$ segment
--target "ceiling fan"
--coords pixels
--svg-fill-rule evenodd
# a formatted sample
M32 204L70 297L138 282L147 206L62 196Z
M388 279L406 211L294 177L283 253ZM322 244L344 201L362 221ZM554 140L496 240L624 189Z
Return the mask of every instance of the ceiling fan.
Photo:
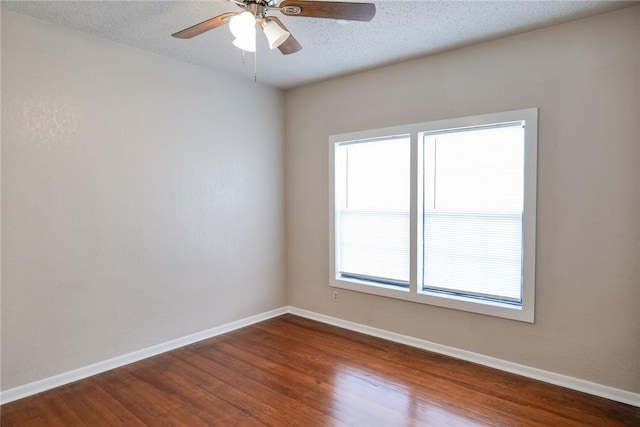
M233 44L245 51L255 52L256 24L262 29L268 40L270 49L278 48L282 54L287 55L300 51L302 47L298 42L288 31L284 24L276 17L266 15L272 11L278 11L287 16L294 16L317 18L324 18L342 20L369 21L373 18L376 12L375 4L369 3L339 2L327 1L299 0L285 0L277 4L277 0L228 0L245 10L241 13L230 12L224 13L172 34L175 38L188 39L228 23L232 34L236 37Z

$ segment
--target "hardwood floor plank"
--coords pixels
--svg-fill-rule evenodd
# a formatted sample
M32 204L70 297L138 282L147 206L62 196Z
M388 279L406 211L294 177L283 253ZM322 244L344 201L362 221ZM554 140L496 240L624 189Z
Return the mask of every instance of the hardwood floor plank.
M269 338L263 333L251 331L246 332L254 335L253 339L259 340L257 345L265 346L278 345L280 351L284 351L288 348L294 346L304 359L313 360L319 365L336 371L335 376L347 384L356 383L369 384L372 391L384 390L377 399L388 405L390 401L387 394L392 395L396 382L401 390L408 385L415 389L415 382L422 386L422 390L416 389L413 394L415 398L423 397L415 402L419 404L437 408L439 413L448 412L455 415L459 419L476 420L485 424L489 425L499 419L499 413L492 412L485 409L477 410L477 400L479 396L471 394L468 390L462 389L451 392L447 383L430 377L421 378L413 373L408 373L403 369L399 369L390 362L383 370L377 357L367 365L362 362L371 359L371 354L349 353L356 348L357 343L350 343L348 349L344 349L344 344L336 343L332 346L321 344L316 340L306 346L302 344L307 342L306 335L298 336L293 330L289 329L285 332L270 328L271 333L279 334L279 339ZM475 403L462 406L450 403L457 399ZM414 372L418 371L413 367Z
M335 426L581 426L640 426L640 409L489 368L290 315L269 320L2 406L0 420L3 427L76 426Z
M211 369L215 370L215 377L227 385L240 388L255 402L260 404L263 409L275 414L278 419L286 418L294 425L304 425L307 419L323 419L323 414L305 405L301 404L294 399L268 386L259 372L250 370L250 366L228 357L220 352L211 353L200 349L198 355L207 359L206 365ZM342 425L336 420L335 425Z
M217 343L215 350L216 359L224 358L228 360L245 360L246 373L254 378L258 378L260 383L272 388L281 394L287 395L296 401L298 407L312 408L326 416L328 420L333 419L332 425L341 425L339 419L347 424L352 423L364 414L368 414L371 402L363 399L358 395L351 396L352 401L357 400L362 401L350 407L358 409L349 414L335 414L335 398L327 399L313 392L314 389L322 389L328 383L309 377L306 384L302 385L304 376L301 372L297 373L289 369L286 375L281 376L275 375L273 371L264 367L264 360L270 357L261 358L262 362L255 366L248 362L246 357L242 357L241 349L230 346L226 346L222 343ZM385 406L384 408L379 408L377 412L378 422L385 419L396 420L402 415ZM304 419L322 419L317 416L305 416ZM328 391L333 390L333 384L324 389ZM296 359L295 354L289 355Z
M252 419L256 419L266 425L276 425L279 418L279 413L278 409L266 404L260 399L256 398L253 394L252 390L245 389L236 386L235 381L231 379L224 381L219 378L218 373L219 366L212 365L206 357L193 353L191 354L181 354L177 355L185 362L192 365L193 368L202 371L203 375L207 375L213 380L209 383L204 385L204 388L212 394L218 396L241 412L245 418ZM225 378L228 373L221 375Z
M329 383L330 379L323 379L318 376L309 375L310 370L305 371L297 370L291 365L286 363L290 358L277 353L265 354L262 348L254 348L250 349L234 346L232 342L218 342L217 350L256 366L261 366L263 378L272 386L303 404L313 407L327 415L344 420L347 424L355 422L362 410L350 406L343 412L337 411L333 404L332 391L334 385Z
M184 419L191 425L228 425L235 420L227 415L230 408L224 401L217 399L202 386L206 384L206 378L202 375L197 377L184 369L180 369L176 356L171 354L166 354L149 361L143 368L136 367L135 372L136 377L147 383L151 384L157 389L170 396L171 400L177 403L180 409L172 411L172 415L184 412L188 414ZM210 411L213 407L216 411Z
M412 353L422 358L422 363L399 363L407 368L411 368L424 374L406 378L407 369L402 369L392 374L392 378L397 378L426 387L436 382L440 391L452 383L457 384L456 393L467 401L472 401L488 405L484 409L495 409L499 412L505 412L509 419L519 420L519 415L529 423L537 421L542 425L548 425L552 421L557 408L562 408L560 419L564 425L583 426L586 421L593 425L603 425L617 421L625 425L625 417L619 418L615 413L595 410L598 402L611 402L600 398L536 381L472 363L436 355L440 363L435 365L425 363L426 359L431 361L433 354L425 351L325 325L317 326L317 322L293 316L284 316L272 321L283 323L282 328L270 328L271 333L277 333L301 344L307 342L305 337L307 332L301 332L295 327L307 325L323 332L315 338L312 345L319 351L330 351L340 357L349 358L353 355L367 359L368 353L367 346L372 345L381 350L380 357L392 367L404 357L397 357L398 351L388 352L389 348L402 349L403 354ZM485 398L480 399L472 394L464 396L459 395L460 390L473 391L483 394ZM366 365L375 372L381 367L377 359ZM356 344L365 342L366 346L362 349ZM340 339L334 339L334 335L340 335ZM394 358L389 358L387 354L393 354ZM267 326L263 323L261 329ZM340 351L343 347L348 350Z
M233 425L241 421L242 425L253 426L260 426L265 425L256 418L249 416L246 412L234 405L224 398L223 394L220 395L209 392L202 385L218 381L201 370L196 368L180 359L177 355L172 353L170 355L173 367L182 374L184 378L194 378L194 383L204 390L202 396L197 399L196 405L203 411L213 412L217 418L221 420L222 425L226 426ZM189 395L188 390L185 394Z
M10 405L5 405L0 408L1 420L0 425L4 424L9 425L44 425L44 422L41 416L41 411L44 401L41 394L32 396L28 399L23 399L15 402Z
M75 425L79 426L84 425L88 425L88 421L86 424L73 406L77 403L73 397L72 393L68 390L68 386L64 386L58 393L49 395L46 398L46 405L42 405L42 412L40 416L48 425L57 426Z
M121 368L101 374L93 378L98 386L106 392L114 399L130 411L143 423L147 425L151 425L163 415L169 411L175 409L176 405L168 401L152 391L151 389L138 381L128 371L129 365ZM136 407L132 409L131 404L135 402Z
M97 385L97 381L80 381L73 384L81 387L74 388L74 392L80 397L89 410L98 416L106 426L126 425L134 427L145 425L136 416L118 401L111 396L101 387Z

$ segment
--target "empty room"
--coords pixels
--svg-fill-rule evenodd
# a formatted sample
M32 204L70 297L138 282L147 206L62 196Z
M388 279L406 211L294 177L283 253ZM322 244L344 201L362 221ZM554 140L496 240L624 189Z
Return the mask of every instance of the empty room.
M640 1L398 1L394 0L18 1L1 1L1 147L0 425L4 426L526 426L640 426Z

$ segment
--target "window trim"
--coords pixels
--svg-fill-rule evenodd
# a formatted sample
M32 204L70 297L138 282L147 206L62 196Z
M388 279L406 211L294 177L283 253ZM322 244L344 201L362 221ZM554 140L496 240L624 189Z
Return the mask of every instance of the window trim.
M333 135L329 138L329 283L332 287L447 308L526 322L534 323L535 300L536 212L538 108L523 109L405 125ZM524 191L523 222L523 276L522 305L516 305L487 300L482 300L418 289L418 264L422 259L419 232L422 219L418 214L420 201L419 186L419 162L421 146L419 139L424 133L463 128L498 124L519 121L525 121ZM336 145L347 142L384 138L403 134L410 134L410 173L411 177L410 192L410 283L408 289L373 284L365 281L340 279L336 277L335 261L336 248L335 175L334 162Z

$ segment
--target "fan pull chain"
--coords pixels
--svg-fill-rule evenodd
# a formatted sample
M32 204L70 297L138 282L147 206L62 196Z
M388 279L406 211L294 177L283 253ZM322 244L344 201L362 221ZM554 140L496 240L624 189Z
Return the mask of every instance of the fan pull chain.
M255 52L254 50L254 83L257 83L257 48Z

